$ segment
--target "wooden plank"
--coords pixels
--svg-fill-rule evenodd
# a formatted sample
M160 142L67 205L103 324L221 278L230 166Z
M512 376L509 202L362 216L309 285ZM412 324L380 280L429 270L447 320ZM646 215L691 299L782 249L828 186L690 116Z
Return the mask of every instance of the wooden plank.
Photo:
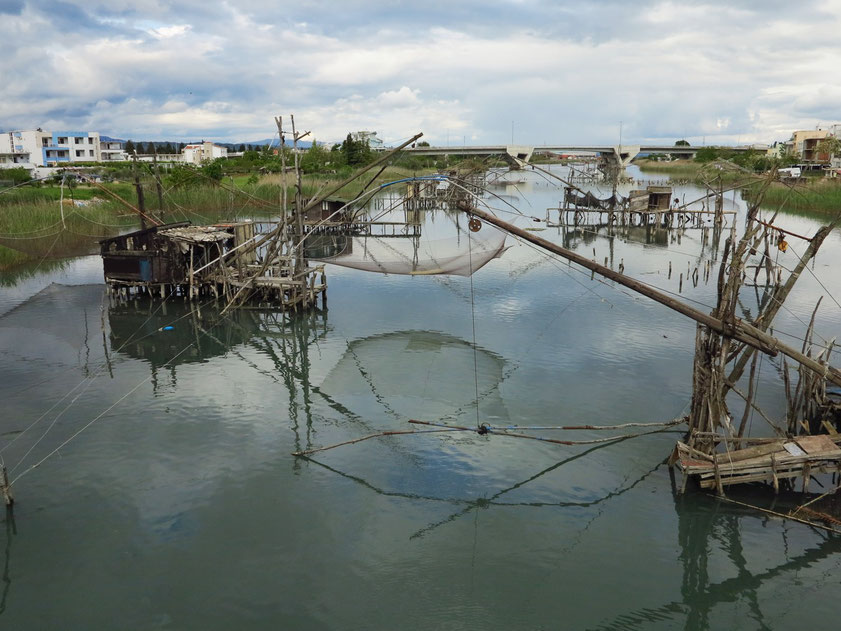
M830 436L826 435L816 435L812 436L799 436L793 440L808 454L819 454L823 455L833 453L841 456L841 449L838 448Z
M779 440L771 443L766 443L742 449L738 449L716 454L715 458L718 463L726 462L736 462L766 455L782 449L783 441Z

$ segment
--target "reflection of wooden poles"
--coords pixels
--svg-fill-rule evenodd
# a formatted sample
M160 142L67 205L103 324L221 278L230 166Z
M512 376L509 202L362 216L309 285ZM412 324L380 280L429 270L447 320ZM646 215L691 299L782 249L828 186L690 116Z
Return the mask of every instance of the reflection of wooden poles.
M12 506L14 502L14 499L8 477L7 469L4 464L0 470L0 491L2 493L6 506Z
M495 226L596 273L648 297L694 320L720 334L735 339L775 357L779 351L841 387L841 371L823 364L787 345L756 327L736 318L732 323L723 321L674 299L648 285L610 269L574 252L499 219L493 215L480 209L470 207L466 212L482 219Z

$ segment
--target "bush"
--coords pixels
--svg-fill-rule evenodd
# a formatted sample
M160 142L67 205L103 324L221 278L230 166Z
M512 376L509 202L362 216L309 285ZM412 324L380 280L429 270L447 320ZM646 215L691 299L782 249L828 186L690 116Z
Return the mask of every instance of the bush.
M29 170L23 167L17 167L13 168L0 170L0 179L12 181L11 182L16 185L32 180Z

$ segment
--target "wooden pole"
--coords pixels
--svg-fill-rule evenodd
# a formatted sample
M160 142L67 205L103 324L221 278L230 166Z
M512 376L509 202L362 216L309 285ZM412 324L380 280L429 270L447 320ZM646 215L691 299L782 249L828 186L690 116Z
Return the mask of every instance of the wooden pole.
M423 134L419 133L406 141L396 148L377 159L364 167L359 171L317 195L304 207L303 211L306 212L320 204L325 199L329 197L348 184L355 180L360 176L390 159L404 148L423 136ZM245 249L245 252L255 249L261 246L271 239L276 237L279 232L280 228L276 228L252 245Z
M137 156L135 152L133 159L133 171L138 204L138 209L141 219L141 228L146 229L145 214L145 202L143 189L139 178L139 174L137 164Z
M153 160L155 176L156 189L159 203L159 217L162 222L164 222L164 209L163 192L162 187L159 167L157 159L157 152L153 145Z
M739 319L729 323L691 307L641 282L610 269L569 250L502 220L489 213L477 208L472 207L462 210L527 241L650 298L729 338L738 340L772 356L782 353L841 387L841 371L833 367L821 363L809 357L761 330Z

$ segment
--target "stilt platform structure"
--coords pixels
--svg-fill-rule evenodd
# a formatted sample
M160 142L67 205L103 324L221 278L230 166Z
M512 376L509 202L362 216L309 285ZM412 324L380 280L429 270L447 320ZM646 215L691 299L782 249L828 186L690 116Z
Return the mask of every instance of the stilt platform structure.
M749 482L770 482L777 492L780 487L780 481L802 479L803 493L808 492L811 477L818 473L841 474L841 434L804 435L791 438L751 439L739 448L711 454L704 453L681 441L677 443L673 457L677 467L684 475L684 484L689 476L694 477L702 489L716 489L721 495L725 486Z
M546 222L549 227L567 226L588 223L595 214L600 222L628 226L652 226L670 228L701 227L710 221L721 221L727 216L736 215L734 210L724 210L722 199L716 195L714 207L708 209L705 202L701 208L691 208L675 199L672 204L672 187L650 185L644 189L630 191L629 196L624 197L615 193L608 198L602 199L591 193L582 191L577 186L569 185L565 187L564 198L557 208L546 208ZM558 222L552 222L550 212L558 212Z
M125 296L143 294L162 297L180 296L190 299L209 297L230 299L243 288L251 289L250 301L259 305L295 310L315 305L320 296L325 307L327 283L323 265L311 266L307 264L296 273L293 256L274 256L268 265L258 259L259 250L245 247L258 239L253 222L243 222L204 226L196 226L183 222L152 227L100 241L105 279L110 293Z

